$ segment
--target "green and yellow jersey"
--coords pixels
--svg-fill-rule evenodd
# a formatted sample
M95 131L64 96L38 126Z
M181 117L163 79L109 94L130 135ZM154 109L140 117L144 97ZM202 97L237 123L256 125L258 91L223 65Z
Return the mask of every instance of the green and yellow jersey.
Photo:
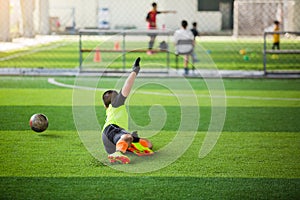
M111 124L114 124L118 126L124 128L122 129L128 130L128 115L126 107L124 104L126 99L127 98L123 96L121 92L119 92L107 109L106 112L106 120L102 130L102 133L106 127Z

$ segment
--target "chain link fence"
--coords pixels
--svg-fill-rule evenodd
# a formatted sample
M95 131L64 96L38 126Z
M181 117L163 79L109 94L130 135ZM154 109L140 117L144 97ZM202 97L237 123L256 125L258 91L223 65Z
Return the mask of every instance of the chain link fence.
M130 30L141 32L147 29L146 15L152 8L153 1L143 0L90 0L86 1L80 0L69 1L49 0L0 0L0 68L79 68L80 62L79 31L83 29L93 30L116 31L114 35L83 35L82 40L82 48L88 51L82 53L83 64L84 68L100 69L107 68L122 69L124 62L124 54L126 54L126 66L137 56L142 55L149 68L153 67L163 70L175 67L173 35L156 36L154 49L160 50L160 44L165 41L168 45L168 55L164 52L151 55L147 55L146 51L150 37L146 34L126 36L125 44L121 33L125 30ZM274 21L280 21L279 31L291 31L295 34L280 34L280 40L281 50L300 50L299 34L300 30L300 17L298 13L300 6L299 0L168 0L156 0L158 11L176 11L176 13L162 13L157 15L157 29L172 32L180 28L181 20L188 20L188 29L192 28L192 23L196 22L200 36L196 38L195 52L197 59L194 66L199 69L209 68L200 59L208 54L219 69L263 70L264 31L274 31ZM267 54L268 64L269 69L294 70L300 70L299 65L300 61L299 54ZM273 37L270 33L267 37L267 48L272 49ZM132 52L138 48L141 52ZM103 49L112 51L100 51Z

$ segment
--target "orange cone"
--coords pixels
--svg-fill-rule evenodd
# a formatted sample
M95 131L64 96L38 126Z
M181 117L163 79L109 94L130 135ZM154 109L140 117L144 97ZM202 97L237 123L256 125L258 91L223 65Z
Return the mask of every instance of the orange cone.
M115 42L114 46L114 50L120 50L120 45L118 41L116 42Z
M94 55L94 62L101 62L101 54L99 48L96 48Z

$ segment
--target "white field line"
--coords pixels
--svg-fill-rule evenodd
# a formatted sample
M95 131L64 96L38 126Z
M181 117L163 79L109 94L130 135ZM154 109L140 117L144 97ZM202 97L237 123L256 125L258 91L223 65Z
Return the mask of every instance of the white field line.
M105 89L97 88L88 87L84 86L79 86L66 84L58 82L53 78L48 78L48 83L61 87L76 89L90 90L105 91L106 91Z
M0 58L0 61L4 61L19 57L28 55L33 54L37 52L38 52L54 49L58 47L60 47L66 45L65 43L58 43L60 44L56 44L45 47L37 48L39 49L34 49L30 51L26 52L23 52L19 53L4 57Z
M207 95L197 95L197 97L212 98L218 98L237 99L244 99L257 100L276 101L300 101L300 98L287 98L271 97L267 97L247 96L221 96L213 95L215 96ZM48 78L48 83L61 87L77 89L90 90L104 91L108 90L104 88L95 88L83 86L79 86L66 84L58 82L53 78ZM174 96L173 94L156 92L139 91L136 93L143 94L151 95L168 96ZM181 94L178 96L195 96L192 94Z

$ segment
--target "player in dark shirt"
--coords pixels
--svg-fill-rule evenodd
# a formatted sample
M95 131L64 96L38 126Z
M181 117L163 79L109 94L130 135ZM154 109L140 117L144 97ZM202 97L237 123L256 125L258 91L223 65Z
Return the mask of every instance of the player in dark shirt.
M194 36L194 38L195 40L197 36L201 36L200 35L197 29L197 23L195 22L192 23L193 28L191 30Z
M193 22L192 25L193 26L191 30L191 32L192 32L194 36L195 43L196 45L196 37L199 36L200 36L200 34L197 29L197 23L195 22ZM194 53L193 51L192 58L194 63L199 62L199 58L198 60L197 55L195 52L195 47L194 49Z
M157 29L156 19L156 15L158 14L165 13L176 13L176 11L168 11L170 10L164 11L158 11L157 9L157 5L156 3L152 3L152 10L147 13L146 20L148 23L148 29ZM149 34L150 38L147 54L150 55L154 53L152 51L156 36L156 34Z

